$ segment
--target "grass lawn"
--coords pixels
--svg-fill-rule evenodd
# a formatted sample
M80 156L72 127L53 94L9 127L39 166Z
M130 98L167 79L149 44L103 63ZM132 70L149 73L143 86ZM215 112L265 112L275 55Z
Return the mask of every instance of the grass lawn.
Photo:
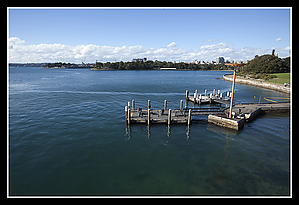
M277 76L277 78L274 78L270 80L268 80L268 82L272 82L282 84L286 83L290 83L290 73L274 73L272 74Z

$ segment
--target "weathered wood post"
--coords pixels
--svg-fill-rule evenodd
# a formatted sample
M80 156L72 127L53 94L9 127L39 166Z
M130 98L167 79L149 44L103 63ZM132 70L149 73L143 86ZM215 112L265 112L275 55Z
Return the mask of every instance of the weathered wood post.
M180 103L180 110L184 109L183 108L183 100L181 100Z
M135 100L132 100L132 110L135 110Z
M125 120L127 124L128 113L127 109L128 111L128 107L126 105L124 109L125 109Z
M197 96L197 90L195 90L195 99Z
M188 118L188 127L190 124L192 119L191 114L191 109L189 109Z
M167 100L165 100L164 103L164 111L168 110L167 109Z
M171 109L169 109L168 112L168 125L172 124L171 123Z
M215 96L215 88L213 91L213 96Z
M128 122L126 123L130 124L130 108L128 108Z
M148 126L150 123L150 109L148 109Z
M207 96L207 90L205 88L205 96Z
M149 99L148 101L148 109L150 109L151 108L150 101Z
M189 91L187 89L186 91L186 100L188 100L189 95Z

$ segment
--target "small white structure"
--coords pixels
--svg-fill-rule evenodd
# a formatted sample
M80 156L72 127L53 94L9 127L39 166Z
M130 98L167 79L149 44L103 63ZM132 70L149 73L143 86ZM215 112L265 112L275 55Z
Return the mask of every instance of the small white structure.
M160 70L176 70L176 68L160 68Z

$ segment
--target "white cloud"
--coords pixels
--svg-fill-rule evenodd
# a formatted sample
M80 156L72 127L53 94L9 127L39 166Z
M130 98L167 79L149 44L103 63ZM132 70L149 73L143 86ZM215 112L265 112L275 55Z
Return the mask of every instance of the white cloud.
M172 48L176 47L176 43L174 42L170 43L170 44L165 47L167 48Z
M274 41L281 41L282 39L283 38L278 38Z
M87 62L95 62L96 60L104 62L117 60L118 61L130 61L134 58L148 58L149 60L174 61L185 61L202 60L206 61L215 60L217 57L222 56L226 59L243 60L252 59L256 55L261 55L267 53L271 53L272 49L270 49L247 47L239 49L235 48L230 44L221 42L216 44L206 45L202 45L198 50L189 50L189 51L178 48L175 42L173 42L164 47L158 48L145 48L140 45L115 47L109 46L102 46L90 44L88 45L83 45L71 46L59 44L43 44L43 43L36 45L24 45L25 41L15 37L11 37L9 40L9 62L63 62L80 63L84 60ZM275 50L279 53L279 57L288 56L290 47L278 48Z

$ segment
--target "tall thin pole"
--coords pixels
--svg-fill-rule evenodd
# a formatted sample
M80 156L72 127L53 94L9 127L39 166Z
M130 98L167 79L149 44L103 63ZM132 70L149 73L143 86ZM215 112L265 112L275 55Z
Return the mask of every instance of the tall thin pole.
M231 99L230 106L229 118L231 118L232 114L232 109L233 103L234 93L235 81L236 71L236 67L234 67L233 83L232 88L232 95Z
M246 64L240 64L230 63L226 63L224 64L230 66L234 67L233 83L232 88L232 94L230 106L229 118L231 118L232 112L233 101L234 95L235 80L236 72L236 67L240 67Z

